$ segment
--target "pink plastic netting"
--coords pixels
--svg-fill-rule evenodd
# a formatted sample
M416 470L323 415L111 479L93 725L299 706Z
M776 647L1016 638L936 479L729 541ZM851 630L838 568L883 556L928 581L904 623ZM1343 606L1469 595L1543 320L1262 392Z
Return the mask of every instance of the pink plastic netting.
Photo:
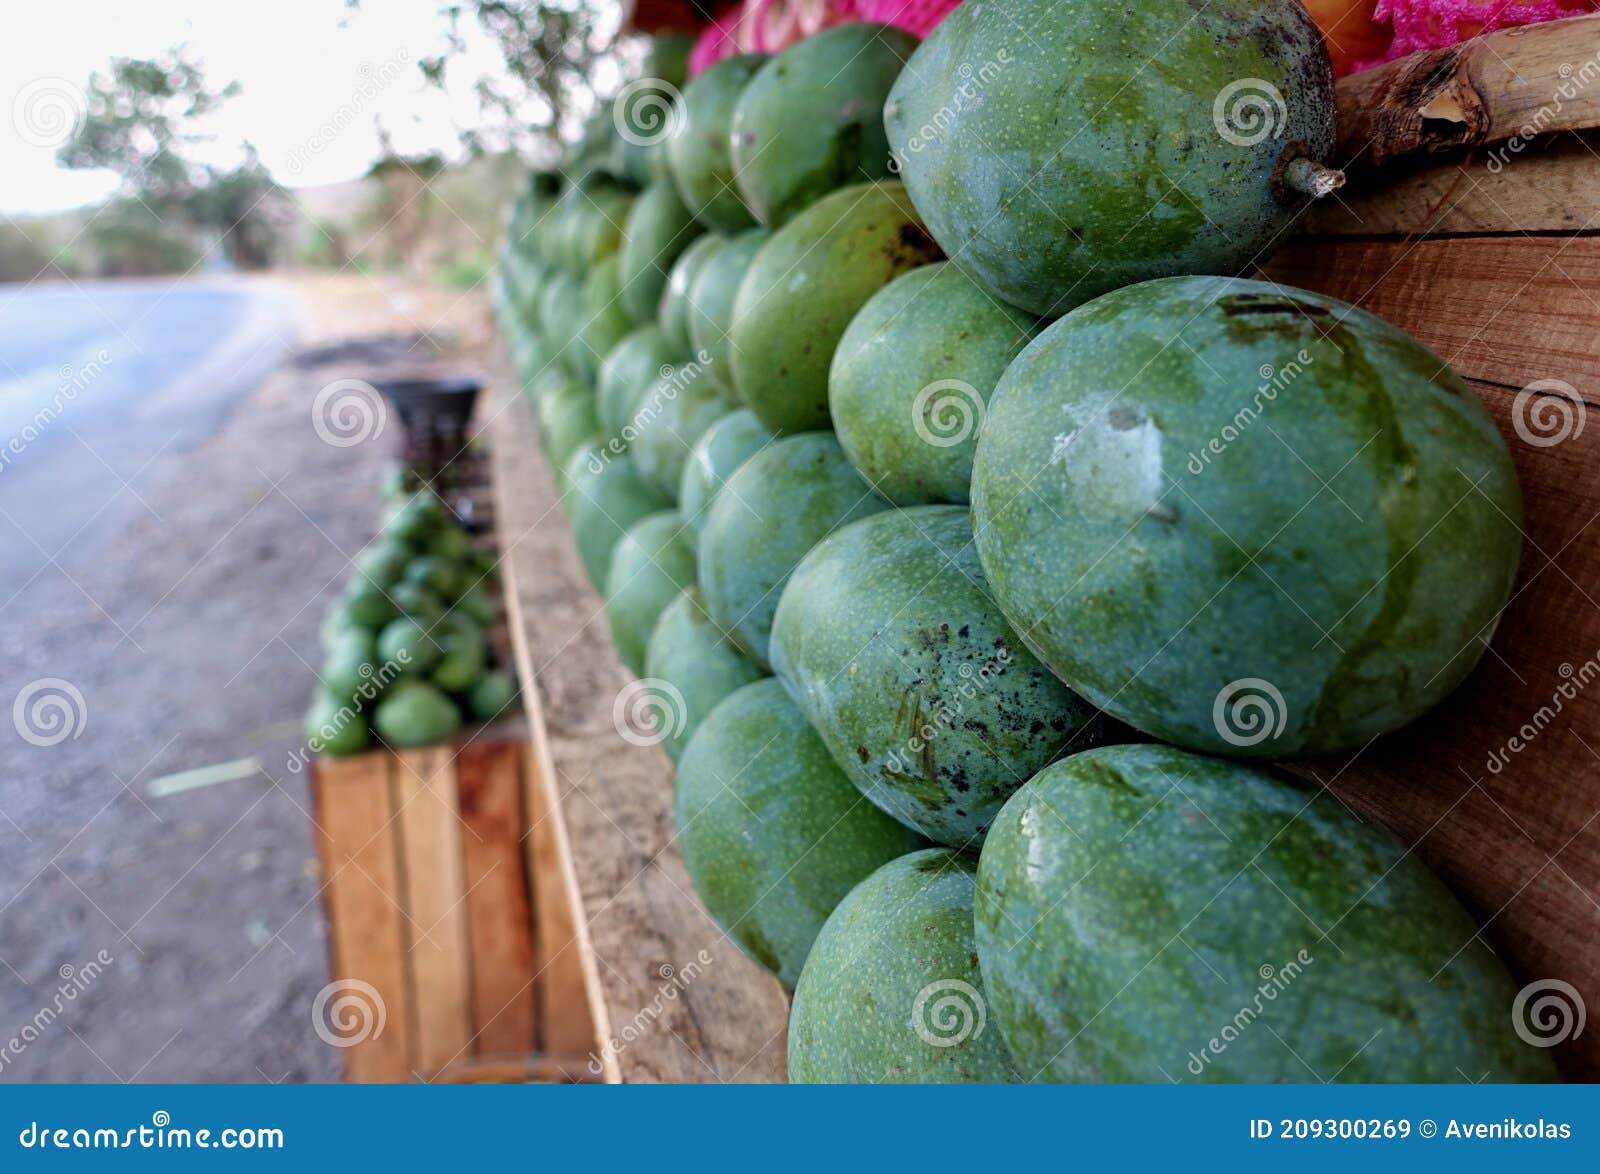
M1357 64L1355 69L1362 69L1422 50L1449 46L1481 33L1507 27L1539 23L1600 9L1600 0L1430 0L1378 0L1373 17L1375 23L1392 25L1393 39L1387 51L1380 57Z
M959 0L746 0L703 30L691 54L689 68L692 77L725 57L748 52L776 53L803 38L834 25L856 21L872 21L889 24L922 38L958 4Z

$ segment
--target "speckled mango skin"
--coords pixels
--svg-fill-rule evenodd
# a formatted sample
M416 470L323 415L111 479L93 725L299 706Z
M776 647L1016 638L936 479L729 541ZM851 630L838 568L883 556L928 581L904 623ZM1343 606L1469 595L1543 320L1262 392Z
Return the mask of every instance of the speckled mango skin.
M816 432L777 440L750 457L728 478L716 496L698 542L698 575L710 614L748 656L764 667L769 666L768 648L774 613L787 579L809 550L835 529L889 507L852 469L832 433Z
M1044 765L1071 749L1085 749L1105 740L1107 724L1098 711L1068 690L1020 643L989 596L964 507L926 506L878 513L837 530L810 551L787 582L774 619L770 647L771 666L850 779L874 804L936 842L975 852L993 818L1011 794Z
M1040 330L1037 318L996 300L950 262L938 262L901 275L873 295L850 322L833 355L829 378L829 411L841 443L853 464L889 499L899 505L968 502L973 456L985 403L1006 367Z
M795 989L788 1034L788 1075L791 1083L1009 1083L1019 1080L1000 1032L988 1014L973 934L976 857L941 848L913 852L879 868L840 902L819 933Z
M712 381L728 395L738 398L730 356L730 336L734 303L740 283L752 260L770 235L767 229L749 229L730 238L724 246L708 259L690 287L688 323L693 353L703 355Z
M598 440L581 446L567 462L563 479L568 488L563 501L580 558L592 584L603 592L609 573L613 549L628 528L646 516L670 507L670 502L641 479L629 455L610 453Z
M688 333L688 291L703 265L726 243L728 238L718 233L707 233L690 244L672 265L659 307L658 321L668 342L679 357L689 356L691 345Z
M818 202L772 235L756 255L739 286L731 319L731 363L739 396L768 428L781 435L829 427L828 376L834 351L852 318L871 296L898 275L939 258L938 248L923 226L900 182L884 181L843 188Z
M776 439L747 409L737 409L716 420L694 443L680 480L678 495L679 507L696 542L708 519L711 503L727 478L750 457Z
M765 54L741 54L721 60L691 80L680 95L680 120L665 149L670 174L685 205L708 228L732 233L756 223L735 185L730 136L734 108L752 77L770 58Z
M707 911L744 952L792 987L822 924L851 889L878 867L925 844L918 837L867 803L845 778L778 682L768 678L742 687L723 700L702 723L679 760L675 789L675 815L686 868Z
M675 763L700 723L726 697L739 688L767 675L740 652L708 616L698 587L686 587L661 613L646 647L644 677L668 681L684 699L681 728L669 723L661 745Z
M1327 792L1310 792L1258 769L1155 745L1098 748L1051 765L1014 796L1000 814L980 856L975 911L976 942L991 1011L1025 1077L1056 1082L1312 1082L1546 1081L1556 1078L1548 1053L1524 1044L1514 1032L1511 1008L1518 987L1457 901L1426 867L1385 832L1362 823Z
M1396 328L1334 299L1266 283L1198 277L1158 280L1105 295L1054 324L1011 365L992 398L975 457L973 508L979 552L995 597L1018 634L1069 686L1113 715L1168 742L1232 756L1285 758L1355 748L1418 717L1455 689L1479 659L1514 582L1521 543L1521 496L1507 446L1470 388L1435 355Z
M613 548L605 589L607 620L621 661L636 674L644 673L648 640L663 611L682 590L695 582L694 554L684 537L685 529L681 515L671 510L651 514L632 525Z
M1327 161L1335 142L1332 68L1315 23L1296 0L1228 0L1202 5L1185 0L1144 0L1122 5L1061 4L1056 0L965 3L937 26L906 65L885 108L886 125L905 183L933 235L955 261L1000 298L1042 316L1057 316L1100 293L1149 278L1184 273L1239 273L1262 261L1307 201L1275 190L1274 172L1287 152ZM1254 96L1265 104L1261 124L1226 112ZM1260 83L1269 84L1284 103L1281 119L1272 95ZM1241 147L1221 135L1219 125L1247 144ZM1221 120L1213 106L1228 86Z
M621 303L636 323L655 320L672 264L704 230L683 205L673 184L667 180L656 180L636 198L624 226L624 235L620 251Z
M631 425L639 402L670 365L683 357L671 347L657 323L651 322L637 328L617 343L604 359L599 370L597 384L597 402L600 421L608 437L625 447L631 436Z
M673 367L665 376L657 380L636 405L630 451L643 478L660 493L675 499L693 445L713 423L732 409L719 390L708 379L704 365L694 362Z
M563 470L574 452L582 445L598 436L600 429L593 393L577 382L568 382L542 396L539 405L539 422L546 455L554 468Z
M860 22L835 26L797 42L762 66L740 94L730 125L732 164L738 190L758 222L777 228L840 186L890 176L891 159L882 116L885 99L918 42L902 30L879 24Z

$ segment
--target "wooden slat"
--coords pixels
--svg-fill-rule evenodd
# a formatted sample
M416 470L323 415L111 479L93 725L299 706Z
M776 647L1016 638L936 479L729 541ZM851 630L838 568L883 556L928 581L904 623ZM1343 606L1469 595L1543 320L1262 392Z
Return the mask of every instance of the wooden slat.
M612 704L627 678L610 645L600 601L586 583L539 448L530 407L516 392L517 380L508 375L496 381L491 423L505 586L535 745L547 744L551 766L546 780L558 799L584 915L576 924L586 975L597 986L597 1030L603 1039L618 1038L595 1058L607 1078L631 1081L782 1081L785 1077L787 998L779 983L730 944L698 904L676 845L672 814L670 763L658 747L635 747L621 740L612 724Z
M1341 79L1337 87L1340 161L1376 165L1408 155L1457 151L1466 146L1501 142L1517 136L1600 126L1600 15L1585 15L1565 20L1502 30L1446 48L1418 53Z
M472 1039L469 984L467 916L462 841L452 750L447 746L405 751L396 756L394 774L399 811L398 820L403 859L415 1029L414 1068L425 1078L466 1054Z
M528 1054L536 1048L534 976L536 972L532 918L522 845L523 827L521 753L518 744L475 741L460 747L456 757L468 917L473 962L472 971L474 1054L482 1058Z
M340 1040L357 1040L342 1048L348 1080L363 1083L403 1082L412 1078L410 1055L410 1002L407 981L406 936L394 823L394 802L387 755L363 755L346 760L318 759L314 764L314 791L330 933L334 983L363 983L375 989L381 1002L381 1030L340 1030L324 1021L322 1028ZM376 1028L377 1019L366 1021Z
M1349 300L1409 330L1469 376L1508 440L1524 491L1526 537L1519 581L1487 656L1462 688L1423 720L1345 760L1288 766L1323 781L1355 807L1392 828L1469 904L1520 983L1555 978L1575 986L1591 1011L1600 1007L1600 679L1561 695L1600 672L1600 346L1600 239L1582 238L1461 238L1412 242L1317 239L1298 242L1269 267L1272 277ZM1563 400L1574 421L1567 440L1542 446L1523 438L1548 439L1560 428L1539 428L1521 388L1542 379L1560 379L1585 398L1580 430L1578 406ZM1590 1030L1561 1046L1557 1056L1569 1078L1600 1079L1600 1032ZM1507 752L1529 727L1538 727L1525 749Z

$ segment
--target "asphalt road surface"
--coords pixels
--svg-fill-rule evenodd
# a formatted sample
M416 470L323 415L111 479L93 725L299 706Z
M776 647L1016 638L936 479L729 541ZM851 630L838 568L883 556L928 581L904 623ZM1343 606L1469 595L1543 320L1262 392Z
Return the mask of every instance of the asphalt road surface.
M0 1081L332 1079L338 1056L316 1033L309 1010L327 972L304 778L283 765L297 739L321 609L370 527L379 448L334 448L314 435L308 410L320 376L277 369L294 344L294 299L269 283L134 283L0 287ZM173 774L244 758L236 777L201 787L172 786Z

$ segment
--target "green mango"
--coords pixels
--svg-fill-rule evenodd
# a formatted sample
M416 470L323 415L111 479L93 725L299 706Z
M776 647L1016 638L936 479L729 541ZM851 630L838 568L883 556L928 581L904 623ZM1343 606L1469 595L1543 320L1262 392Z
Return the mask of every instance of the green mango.
M613 549L628 527L648 515L670 507L670 502L643 481L628 454L613 454L596 442L575 451L564 472L569 489L564 501L578 553L593 586L603 591L609 574Z
M599 370L596 396L601 426L607 439L625 450L632 441L637 427L634 417L637 406L657 380L666 374L670 366L684 357L669 344L659 325L653 321L638 327L620 341L606 356Z
M497 670L484 673L471 688L467 695L467 703L472 717L478 721L492 721L511 709L518 696L518 688L515 678L507 672Z
M682 89L688 80L689 60L697 39L695 33L670 33L655 34L650 38L648 54L644 67L644 74L676 89Z
M597 411L595 394L586 387L576 382L571 382L562 393L550 396L541 405L540 424L545 453L553 469L563 469L573 453L585 444L601 436L601 426Z
M1160 745L1102 747L1053 764L1029 782L1002 810L980 856L975 907L976 943L992 1013L1020 1070L1034 1079L1069 1082L1372 1082L1545 1081L1556 1077L1548 1054L1519 1040L1512 1013L1518 988L1461 905L1415 856L1322 790L1307 790L1262 771Z
M698 578L711 616L745 653L765 668L768 664L768 646L774 610L790 575L808 551L836 528L889 507L850 466L832 433L812 433L776 440L746 460L727 479L715 497L698 541Z
M377 629L394 617L397 611L391 597L380 587L364 584L358 579L353 588L345 595L342 605L344 619L349 625L369 629Z
M376 644L373 635L360 629L348 629L335 638L328 648L321 674L321 681L325 694L341 704L353 703L362 687L371 679L375 671Z
M378 588L388 588L398 582L410 557L409 551L397 542L380 538L375 540L359 553L354 563L358 578L357 583Z
M721 700L740 687L767 675L743 655L707 615L699 588L688 585L662 612L647 643L643 676L648 680L665 681L676 689L682 701L681 709L663 731L662 746L675 763L697 727Z
M777 228L829 193L845 185L888 177L893 167L883 121L883 106L900 71L917 46L916 38L899 29L872 23L848 23L831 28L799 41L763 65L746 84L735 105L730 125L732 167L743 202L760 223Z
M542 340L550 349L561 369L576 377L581 373L576 352L578 331L584 322L582 313L583 291L581 281L568 272L554 273L544 285L540 295L539 316Z
M1468 385L1434 354L1400 330L1345 303L1279 285L1223 278L1164 278L1102 296L1052 325L1011 365L992 397L975 460L972 506L982 564L999 606L1041 659L1077 693L1147 733L1190 748L1246 757L1285 757L1354 749L1417 718L1457 687L1480 657L1512 589L1521 547L1522 502L1513 463L1498 430Z
M735 107L748 82L769 59L766 54L744 54L722 59L691 80L681 95L678 121L665 145L669 172L683 201L698 220L709 228L731 233L756 223L737 189L729 135Z
M667 510L647 516L631 526L614 547L605 589L607 618L620 659L635 675L643 673L647 642L661 614L684 587L694 584L694 553L684 538L684 521L676 511Z
M404 580L390 589L390 596L400 613L430 622L443 614L448 605L444 598L424 583Z
M709 426L695 442L682 472L678 489L679 508L689 528L689 539L698 546L698 537L708 519L711 503L727 478L746 460L776 439L746 408L724 414Z
M413 548L425 541L429 535L449 521L448 511L432 490L421 490L404 499L389 512L382 527L383 534Z
M734 303L741 282L752 261L770 235L769 230L756 228L727 239L722 248L708 258L690 286L689 295L688 327L693 353L706 366L713 383L729 397L741 399L736 386L730 356L730 336Z
M308 747L313 753L334 756L344 756L354 754L366 749L370 743L370 732L365 718L352 705L319 691L306 716L304 723L304 732Z
M414 558L407 566L405 580L425 586L445 601L454 599L464 585L460 566L456 562L429 555Z
M655 319L671 266L683 252L703 231L684 206L670 181L657 181L643 191L635 202L624 226L624 239L620 252L621 297L623 305L636 323Z
M473 550L471 535L458 524L451 524L441 528L428 539L425 548L428 555L458 564L467 561Z
M775 679L745 685L720 702L700 725L679 760L675 789L676 822L686 868L707 911L740 949L792 986L817 934L836 905L861 880L892 859L923 846L918 837L864 801L830 759L825 748Z
M1247 272L1263 261L1307 203L1283 182L1291 159L1327 160L1335 144L1333 75L1318 27L1296 0L1221 0L1198 7L1186 0L1138 0L1122 5L1069 5L1050 0L1012 0L1005 4L964 4L924 39L895 83L884 117L901 176L931 232L955 262L998 297L1035 314L1054 317L1103 292L1162 275Z
M435 638L441 650L441 656L431 671L431 679L440 689L453 693L466 692L483 674L488 658L488 645L482 629L469 620L451 625L449 630L436 634Z
M633 322L621 299L620 259L612 255L596 265L584 282L582 312L583 320L576 335L573 355L579 370L579 377L587 388L594 385L602 360L633 328Z
M390 688L377 706L373 718L373 726L388 745L400 748L418 747L447 741L461 725L461 715L454 703L434 685L415 679L403 679Z
M841 444L853 464L887 498L899 505L968 502L973 456L986 403L1002 373L1039 331L1038 319L996 301L955 266L944 261L904 273L874 294L851 321L834 353L829 376L829 409Z
M679 355L689 355L691 346L688 331L688 290L710 257L727 242L727 238L717 233L708 233L694 241L678 258L671 268L659 307L658 321L669 344Z
M376 653L381 663L394 666L409 674L426 674L438 661L442 653L440 645L429 632L428 626L411 616L396 619L384 627L378 636Z
M672 367L669 374L657 380L637 406L634 417L636 432L628 448L642 477L663 495L676 496L693 445L714 422L732 410L720 392L710 381L703 365L693 361Z
M733 377L740 396L766 427L781 434L829 427L828 378L834 349L852 319L873 294L898 275L939 258L938 248L927 234L899 182L881 182L845 188L821 200L772 235L752 261L735 297L730 340Z
M912 852L880 867L851 891L831 914L815 940L795 989L788 1034L788 1071L790 1083L1005 1083L1021 1081L998 1029L990 1021L974 943L972 924L977 858L944 848Z
M486 585L490 572L479 571L476 578L457 598L455 606L457 611L464 614L479 625L487 628L494 623L499 614L497 606Z
M1067 689L1028 651L991 601L965 508L956 506L926 506L877 513L836 530L805 556L784 588L772 625L770 663L846 774L871 802L936 842L974 852L1002 804L1035 772L1062 754L1103 743L1112 729L1096 709Z

